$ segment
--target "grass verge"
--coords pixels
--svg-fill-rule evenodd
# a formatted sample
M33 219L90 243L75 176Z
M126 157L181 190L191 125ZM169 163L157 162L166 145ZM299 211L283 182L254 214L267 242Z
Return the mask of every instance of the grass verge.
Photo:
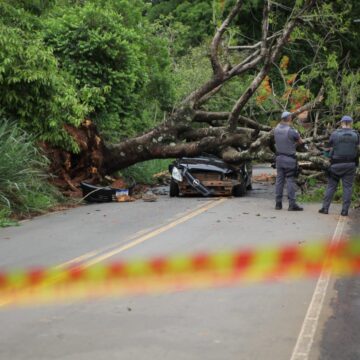
M156 160L151 160L133 165L119 172L120 176L130 180L134 180L136 183L141 184L153 185L157 181L153 178L155 174L168 170L168 166L173 161L170 159L154 159Z
M17 219L28 217L34 214L40 214L54 206L61 200L61 196L55 188L48 184L46 172L48 165L48 161L46 157L42 155L34 144L33 140L30 136L13 124L5 120L0 120L0 223L0 227L14 225Z
M306 193L299 196L299 200L303 202L322 202L325 194L326 188L326 184L321 183L314 181L308 186L308 190ZM355 182L353 189L352 199L352 203L355 207L360 205L360 182ZM342 189L341 180L333 198L333 202L338 203L342 201L342 193L343 193ZM310 179L313 180L315 179Z

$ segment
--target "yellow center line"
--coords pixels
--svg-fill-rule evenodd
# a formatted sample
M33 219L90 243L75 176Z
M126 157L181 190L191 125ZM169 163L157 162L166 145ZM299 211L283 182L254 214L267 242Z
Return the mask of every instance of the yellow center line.
M177 219L148 233L141 235L145 230L141 230L132 237L134 240L129 243L116 248L114 244L98 250L94 250L58 265L54 268L60 269L69 265L79 263L87 259L92 259L83 263L82 266L87 267L93 265L136 246L179 225L205 212L214 207L223 203L228 199L223 198L221 199L216 199L208 202L181 216ZM0 302L0 307L7 305L9 301ZM108 251L101 255L93 257L105 251Z
M170 225L173 225L168 228L171 228L191 218L196 216L221 203L227 199L216 199L205 203L198 206L195 210L191 210L184 213L178 214L179 217L167 224L158 228L143 229L137 232L131 236L128 240L138 241L138 240L151 234L155 234L150 237L152 237L167 230L162 230ZM105 247L97 249L81 255L68 261L61 263L54 268L61 269L68 266L75 264L79 264L100 254L105 253L107 254L110 251L116 251L119 247L119 245L122 247L129 245L118 244L112 244ZM140 243L146 240L144 240L139 242ZM132 247L136 245L130 246Z
M77 264L90 258L95 256L99 254L100 252L99 250L96 250L92 251L77 257L73 259L60 264L56 266L55 265L55 269L61 269L65 267L67 267L74 264Z
M113 244L97 249L81 255L77 257L67 261L59 264L55 266L55 269L62 269L72 265L78 265L86 260L94 257L106 251L107 251L111 250L115 248L120 244ZM128 240L132 240L137 238L139 236L151 230L149 229L142 229L131 236Z
M85 263L84 266L88 267L105 260L140 244L165 232L193 218L224 202L227 200L223 198L221 199L212 201L174 221L167 224L138 238L127 244L121 246L117 248L99 256Z

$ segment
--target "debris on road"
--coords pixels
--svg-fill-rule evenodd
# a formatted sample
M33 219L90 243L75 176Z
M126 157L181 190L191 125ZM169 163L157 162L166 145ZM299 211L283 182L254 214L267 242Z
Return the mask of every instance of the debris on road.
M276 175L276 174L263 173L258 175L253 175L252 180L253 178L253 182L257 183L261 183L265 182L267 183L269 182L273 184L275 183Z
M117 184L124 187L120 188L116 188L111 186L96 186L88 183L82 182L80 186L82 190L83 196L83 200L90 203L97 203L117 201L117 202L132 201L131 196L134 186L134 185L128 187L123 180L119 179L112 184Z
M111 187L111 188L118 189L126 189L128 188L128 184L122 179L116 179L112 182Z
M168 186L157 186L159 187L152 188L152 192L156 195L163 196L167 195L166 196L170 195L169 194L169 190Z
M135 198L132 197L128 195L116 195L116 201L119 202L131 202L135 201Z
M153 175L153 177L156 181L157 184L162 185L169 185L171 181L171 174L167 171L163 171L158 173L157 173Z
M158 198L155 194L149 192L144 194L143 194L142 198L144 202L155 202L159 199Z

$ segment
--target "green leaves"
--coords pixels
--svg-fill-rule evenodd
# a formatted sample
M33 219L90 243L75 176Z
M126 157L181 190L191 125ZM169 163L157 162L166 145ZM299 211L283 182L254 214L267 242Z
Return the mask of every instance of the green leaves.
M103 133L114 139L129 136L149 125L147 108L153 108L154 104L164 110L171 106L172 92L170 64L166 41L155 34L155 27L148 23L142 12L147 9L142 0L93 0L81 1L63 0L51 1L44 0L16 1L4 0L0 4L0 102L1 114L15 121L24 129L37 135L40 139L74 152L78 151L78 147L63 128L65 124L78 125L87 117L94 119Z
M45 46L39 34L23 30L19 28L6 26L0 17L0 94L0 105L3 110L2 115L17 122L21 127L38 135L42 138L50 131L50 135L62 130L64 123L79 124L86 114L86 106L80 104L76 97L76 91L59 70L57 60L53 55L52 50ZM61 137L52 142L57 146L65 142L70 143L64 138L68 136L65 132L61 132Z
M12 225L15 223L7 219L14 213L24 215L45 210L52 206L56 203L59 196L51 186L45 181L46 177L45 173L48 163L47 159L43 156L33 144L33 138L29 136L15 125L0 118L0 151L1 155L0 160L0 227Z
M128 136L133 134L132 127L129 121L134 122L133 130L138 128L143 121L145 104L159 98L161 104L168 105L163 99L167 98L171 90L169 85L170 69L169 55L166 50L166 43L152 34L153 29L141 15L142 1L131 2L123 0L121 1L87 1L84 5L72 7L60 6L54 9L49 18L45 21L44 36L45 43L52 48L62 70L66 71L73 80L80 99L90 110L87 115L95 120L101 131L109 138L116 138Z

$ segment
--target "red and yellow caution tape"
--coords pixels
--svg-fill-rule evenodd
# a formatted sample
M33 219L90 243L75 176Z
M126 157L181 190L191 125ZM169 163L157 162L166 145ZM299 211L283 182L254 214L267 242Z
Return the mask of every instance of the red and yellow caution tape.
M341 241L335 244L327 242L264 248L235 251L197 254L189 256L174 256L158 258L147 260L120 261L86 266L86 264L74 266L63 269L55 268L41 268L0 272L0 306L29 305L68 301L110 296L149 294L178 291L182 290L224 286L236 284L286 279L298 279L318 276L323 271L342 276L360 274L360 238Z

